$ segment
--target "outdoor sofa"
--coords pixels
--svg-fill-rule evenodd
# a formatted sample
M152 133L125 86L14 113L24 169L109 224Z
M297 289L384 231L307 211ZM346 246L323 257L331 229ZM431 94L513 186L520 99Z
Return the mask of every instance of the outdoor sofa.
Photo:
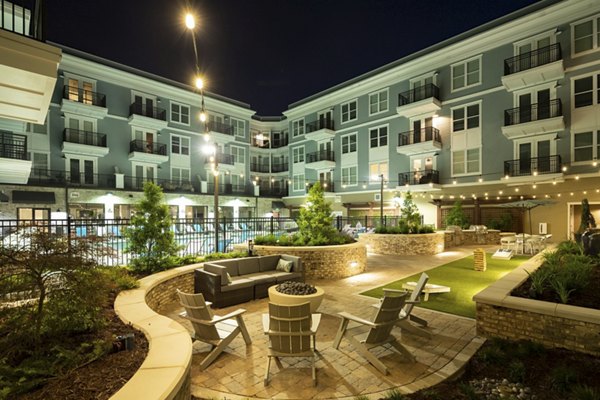
M263 298L268 296L268 287L286 281L304 281L304 274L301 259L295 256L287 255L269 255L216 261L204 263L203 269L196 269L194 279L195 293L202 293L207 301L213 302L213 307L220 308L245 302L255 299ZM292 263L289 272L278 270L278 264L282 270L280 260Z

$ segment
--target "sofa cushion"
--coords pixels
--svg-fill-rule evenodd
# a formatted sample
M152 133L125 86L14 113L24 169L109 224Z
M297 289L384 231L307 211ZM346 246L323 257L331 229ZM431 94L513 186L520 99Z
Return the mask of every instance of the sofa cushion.
M290 280L299 278L303 277L301 273L291 272L277 272L275 271L268 274L268 275L275 278L278 283L281 282L285 282L283 281Z
M288 255L283 254L282 256L281 254L281 259L288 261L292 261L293 263L293 267L291 271L296 272L301 272L302 270L302 262L300 257Z
M226 268L228 273L233 277L233 276L237 276L239 275L238 268L238 259L232 259L228 260L225 260L213 262L213 264L216 264L222 266Z
M233 278L233 279L232 283L226 286L222 286L221 289L222 292L226 292L233 291L239 289L245 288L252 287L254 286L255 282L249 279L248 279L237 277L238 278Z
M271 282L276 283L276 277L266 273L254 273L256 274L247 275L243 276L243 278L252 280L256 283L266 283Z
M270 255L268 256L263 256L259 257L259 270L260 272L269 271L274 271L281 256L277 255Z
M204 270L211 273L222 276L221 277L221 285L227 285L228 281L227 274L227 270L224 266L218 265L211 263L205 263L204 266Z
M246 275L260 272L259 271L259 257L250 257L248 258L243 258L238 260L238 271L239 275Z
M291 261L287 261L283 259L280 259L278 262L275 270L279 272L291 272L293 266L293 262Z

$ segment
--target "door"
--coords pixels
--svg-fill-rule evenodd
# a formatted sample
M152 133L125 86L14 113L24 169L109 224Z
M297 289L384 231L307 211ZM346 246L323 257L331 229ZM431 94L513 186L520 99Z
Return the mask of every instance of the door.
M538 173L547 173L551 172L551 160L550 140L537 141L537 167Z
M411 82L411 87L413 93L414 99L411 100L414 102L419 101L433 96L433 93L430 88L430 85L434 83L433 80L433 75L425 78L417 80Z
M520 143L519 146L519 170L515 172L517 176L522 175L527 175L531 174L531 167L532 147L531 143Z
M73 183L78 184L81 182L80 163L79 159L70 159L70 182Z
M145 139L145 143L146 153L153 153L153 142L154 136L152 133L148 132L146 132Z
M531 68L531 58L532 44L528 43L518 47L519 63L515 72L527 70Z
M537 118L538 120L550 118L551 114L550 105L550 89L546 89L537 92L537 111L538 113Z
M327 171L329 172L320 172L319 175L319 180L324 190L328 192L333 191L333 188L331 188L332 183L332 175L331 171Z
M320 112L318 115L318 129L333 129L333 111L329 110L328 111Z
M331 155L332 144L331 141L325 141L327 142L323 142L319 143L319 160L328 160L333 161L333 157Z
M413 132L412 143L420 143L421 141L421 126L422 128L421 120L415 120L417 121L413 121Z
M94 165L93 161L89 160L84 160L84 183L88 185L93 185L94 183Z
M518 120L514 123L523 123L531 121L531 108L532 102L531 97L533 96L529 93L525 94L519 95L519 109Z
M93 85L89 82L83 82L82 86L83 92L83 103L91 105L92 103L93 105Z
M69 78L68 81L68 99L74 101L78 102L79 100L79 82L77 79Z

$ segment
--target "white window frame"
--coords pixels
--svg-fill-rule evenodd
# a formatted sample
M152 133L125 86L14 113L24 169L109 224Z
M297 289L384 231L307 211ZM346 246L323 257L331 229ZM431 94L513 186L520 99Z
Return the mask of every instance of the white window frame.
M191 183L191 169L189 168L177 167L171 167L171 181L175 181L179 183L180 185L184 183ZM187 180L184 180L182 172L185 172L183 171L187 171ZM173 177L175 176L174 172L175 170L179 171L178 174L179 174L178 178Z
M347 134L341 136L340 144L341 148L341 154L350 154L355 153L357 152L358 144L358 136L356 132L351 133ZM352 137L354 137L354 150L352 150L351 136ZM348 151L344 151L345 143L344 145L344 140L346 140L349 142L345 145L348 149Z
M348 122L356 121L358 118L358 101L357 99L353 99L340 105L340 120L341 124L350 123ZM354 118L350 118L352 113L350 107L351 104L354 104L354 114L355 114ZM344 106L348 107L348 111L344 112ZM347 119L343 119L345 114L347 115Z
M170 104L169 113L169 117L170 121L179 124L187 126L190 126L191 109L189 105L182 104L177 102L171 101ZM177 112L179 116L179 120L175 119L174 116L173 106L179 107L179 111ZM182 122L182 118L180 118L184 115L182 112L183 109L187 109L187 124L186 122Z
M306 187L306 183L305 174L294 174L292 178L292 190L295 191L304 191Z
M599 160L600 156L600 149L599 151L600 143L600 129L582 129L572 133L571 146L571 160L573 160L572 165L582 165L587 164L591 161ZM575 137L579 134L590 133L591 131L592 137L592 145L591 143L592 151L592 159L590 160L575 161Z
M382 162L375 162L369 163L369 184L373 185L376 184L381 184L379 176L383 173L384 177L384 180L389 180L389 163L386 161ZM373 171L373 166L377 166L376 171ZM385 166L385 168L381 167Z
M476 101L478 102L469 103L458 106L451 108L450 113L450 127L452 133L459 132L467 132L474 129L481 129L481 123L482 119L481 112L481 101ZM478 114L478 123L477 127L468 128L468 108L477 104L479 113ZM458 109L464 109L464 118L463 116L464 123L464 128L457 130L454 129L454 111Z
M389 111L389 90L390 89L386 88L370 94L369 94L368 98L369 104L369 116L380 114ZM377 98L375 103L376 107L376 111L372 111L372 104L373 106L372 99L376 96ZM385 100L381 100L381 94L385 94ZM382 107L382 104L384 104L385 108Z
M381 148L389 146L390 136L389 130L389 126L386 124L387 125L382 125L370 128L369 127L368 133L369 131L369 148L372 149ZM377 131L377 145L375 146L371 146L371 134L373 131ZM383 146L381 143L382 140L381 129L385 128L386 132L385 139L386 137L386 142Z
M70 122L71 120L75 120L79 121L78 124L79 128L77 129L80 131L84 131L83 126L83 122L88 122L92 124L93 128L92 133L97 133L97 124L98 120L96 119L83 116L79 115L69 114L65 114L65 128L70 129Z
M91 161L93 165L93 184L88 184L80 180L80 184L86 186L95 186L98 182L98 157L94 157L77 154L70 154L66 153L65 156L65 171L70 177L71 172L70 167L71 169L71 160L74 159L79 160L80 168L80 173L85 174L83 166L85 165L85 161Z
M451 91L452 93L474 87L482 84L482 55L477 55L477 56L469 58L457 63L450 65L450 70L451 74L450 78L451 82ZM470 84L467 83L467 67L468 63L477 59L479 65L478 74L478 79L476 83ZM458 66L463 64L464 70L464 85L459 88L454 88L454 67Z
M342 187L354 187L358 185L358 166L356 165L350 165L352 166L342 167L341 171L341 175ZM351 172L352 168L354 171L354 181L351 180L352 175Z
M571 55L573 58L596 52L600 50L600 13L595 15L591 16L572 23L570 24L571 38ZM588 50L583 51L576 53L575 50L575 26L591 21L592 21L592 48Z
M191 141L189 137L180 135L172 134L171 138L170 149L170 153L182 156L189 157L190 155L190 145ZM176 137L179 141L179 151L174 153L173 148L173 142ZM187 148L187 154L183 152L183 148ZM183 142L187 142L187 146L183 144L185 143Z
M233 128L233 132L235 137L245 138L246 134L245 130L246 124L244 120L231 117L230 120L230 124L231 124Z
M234 158L234 163L237 164L244 164L245 166L246 160L246 151L245 147L233 145L230 145L230 153ZM243 161L239 161L240 155L242 155L243 159Z
M83 83L90 83L92 86L92 92L96 93L97 80L86 77L79 75L74 74L65 72L63 80L64 86L69 87L69 79L78 80L78 89L83 90ZM67 94L67 99L71 101L69 94ZM71 100L80 102L78 101L82 100L78 98L77 100ZM84 104L89 104L89 103L81 101ZM93 104L93 98L92 101Z
M304 146L297 146L292 148L292 160L293 164L297 164L306 162L305 161L305 150Z
M292 122L292 137L298 137L305 134L305 123L304 118L300 118L293 121Z
M571 77L571 110L580 109L586 109L584 108L600 105L600 71L595 71L594 73L582 75L575 77ZM583 79L592 77L592 89L591 87L592 94L592 103L593 104L575 108L575 81Z

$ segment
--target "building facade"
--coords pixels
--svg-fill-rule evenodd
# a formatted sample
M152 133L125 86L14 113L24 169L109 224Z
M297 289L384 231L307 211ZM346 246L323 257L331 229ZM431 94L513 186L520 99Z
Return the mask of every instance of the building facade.
M476 222L486 222L485 209L524 197L553 201L531 215L536 232L540 222L559 239L568 237L577 227L578 205L583 197L600 205L600 177L597 162L600 150L600 2L592 0L545 0L290 105L279 117L260 117L246 104L214 94L206 94L207 124L198 121L201 98L194 88L54 44L63 52L44 125L17 118L0 118L3 141L16 144L0 156L14 173L0 176L0 185L4 195L0 207L3 214L25 219L63 209L75 217L128 218L146 179L160 183L175 216L191 218L211 217L214 181L208 156L202 153L206 133L217 150L220 202L225 216L288 215L303 204L308 187L320 180L337 213L350 216L379 215L382 202L385 215L398 215L402 193L411 191L427 223L442 226L444 210L457 200L475 210Z

